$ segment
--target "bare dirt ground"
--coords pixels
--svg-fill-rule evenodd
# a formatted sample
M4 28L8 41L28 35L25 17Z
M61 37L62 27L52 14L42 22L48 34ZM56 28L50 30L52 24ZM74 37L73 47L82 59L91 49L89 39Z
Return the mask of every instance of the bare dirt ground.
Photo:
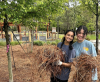
M33 53L30 53L31 48L30 44L29 46L27 45L23 45L25 52L23 51L23 49L18 45L14 46L12 46L11 57L12 61L13 77L14 82L50 82L50 73L48 73L45 71L40 75L37 68L38 68L38 61L39 61L37 56L35 55L37 51L37 49L42 48L42 46L34 46L33 49ZM8 63L7 59L8 60L7 58L6 47L0 47L0 82L9 82L9 78L8 67ZM98 60L100 63L100 56L99 54L97 58ZM100 71L98 74L100 80ZM25 53L26 52L30 52L27 54L26 54ZM14 60L13 62L13 58L14 56ZM14 67L14 63L15 61L15 65ZM48 46L51 47L53 46ZM12 55L13 52L13 57ZM98 82L100 82L99 80ZM100 55L100 52L99 53Z

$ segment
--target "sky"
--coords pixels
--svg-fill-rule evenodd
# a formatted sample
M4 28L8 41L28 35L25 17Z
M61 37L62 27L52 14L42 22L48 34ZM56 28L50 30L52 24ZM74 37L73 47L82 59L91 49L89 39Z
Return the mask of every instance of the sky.
M73 7L74 2L69 2L69 7ZM12 0L7 0L10 5L11 1L14 1ZM76 2L76 5L79 5L79 2ZM1 0L1 1L2 1L3 0Z
M74 7L72 6L76 3L72 2L69 2L69 6L72 7ZM76 5L80 5L78 1L77 0Z

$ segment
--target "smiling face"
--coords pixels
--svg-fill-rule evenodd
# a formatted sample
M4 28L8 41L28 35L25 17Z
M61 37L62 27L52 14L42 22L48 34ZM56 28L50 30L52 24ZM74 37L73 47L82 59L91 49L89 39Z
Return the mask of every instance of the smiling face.
M80 32L78 32L76 36L77 36L77 39L79 43L83 42L86 37L86 33L84 36L84 30L82 29L81 28Z
M65 41L69 43L70 42L73 40L74 34L73 32L69 31L65 36Z

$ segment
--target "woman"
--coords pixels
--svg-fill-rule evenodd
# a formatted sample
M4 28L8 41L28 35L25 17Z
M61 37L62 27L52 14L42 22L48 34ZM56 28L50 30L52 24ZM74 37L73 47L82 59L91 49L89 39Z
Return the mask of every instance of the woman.
M73 45L74 50L75 48L76 53L76 57L80 56L81 53L84 53L90 55L91 53L93 57L97 56L95 48L93 44L91 44L93 43L87 40L85 40L87 33L88 32L87 27L83 26L79 26L76 32L77 42L76 41ZM97 75L97 71L94 77L92 77L93 82L96 82L97 78L98 80Z
M67 30L65 34L62 42L58 43L57 47L61 48L63 52L65 55L65 62L61 62L59 59L56 63L56 65L62 65L63 67L61 74L56 76L57 77L53 77L53 74L51 77L51 82L67 82L69 77L70 69L72 60L70 59L75 58L75 51L72 46L73 42L74 36L75 35L73 31L69 30Z

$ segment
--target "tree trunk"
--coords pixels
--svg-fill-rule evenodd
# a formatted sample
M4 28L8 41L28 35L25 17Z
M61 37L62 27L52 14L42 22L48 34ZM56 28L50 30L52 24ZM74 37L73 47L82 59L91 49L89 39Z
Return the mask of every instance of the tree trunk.
M98 16L96 16L96 51L98 55Z
M49 32L50 30L50 17L49 19Z
M31 52L33 52L33 30L31 28Z
M59 18L57 21L57 26L58 36L58 40L59 38Z
M5 15L6 19L4 19L4 28L6 41L7 53L8 61L8 65L9 77L9 82L13 82L13 77L12 68L11 57L9 47L10 49L10 44L8 43L10 43L9 39L8 30L7 19L7 15Z
M98 16L99 18L98 11L98 3L96 3L96 51L98 55Z

